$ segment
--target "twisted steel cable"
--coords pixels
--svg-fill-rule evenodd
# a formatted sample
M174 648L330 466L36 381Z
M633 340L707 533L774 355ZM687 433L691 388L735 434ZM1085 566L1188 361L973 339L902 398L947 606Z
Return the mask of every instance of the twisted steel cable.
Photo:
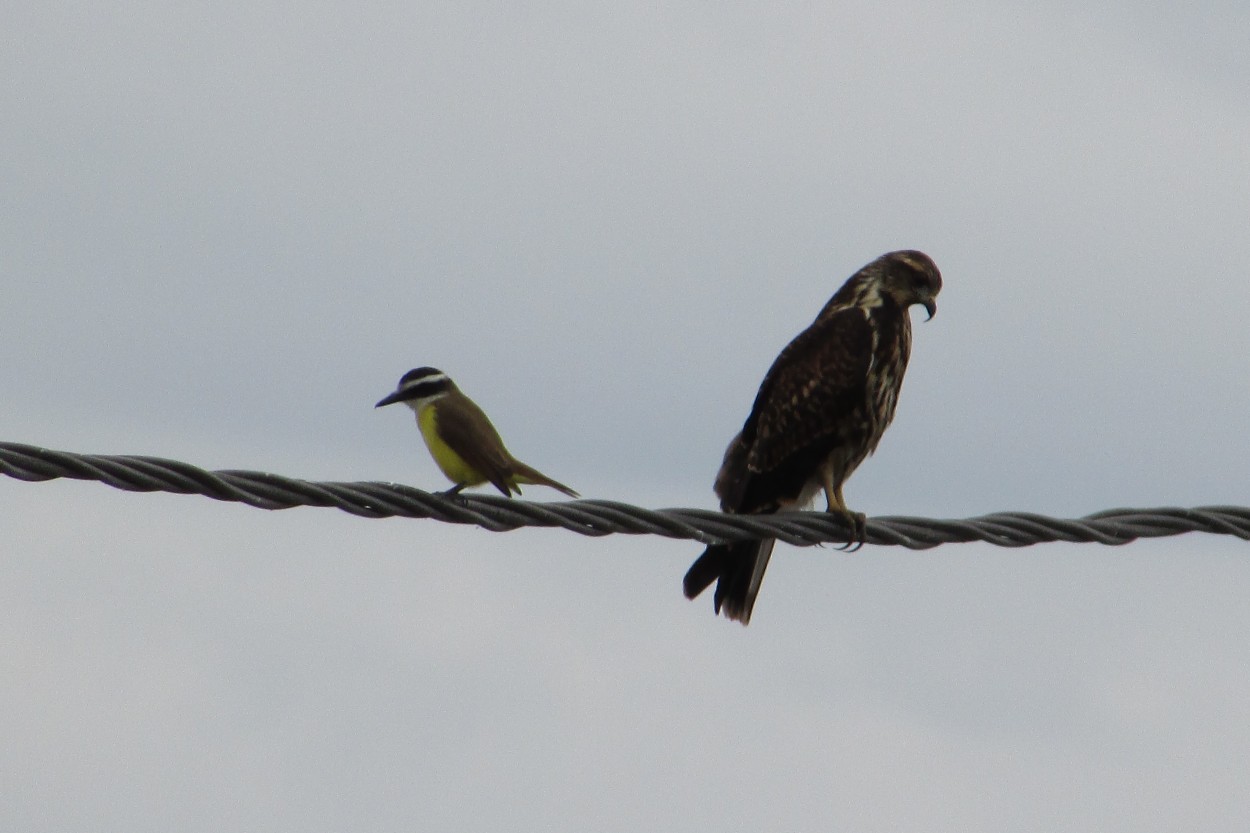
M732 515L710 510L688 509L647 510L619 502L592 500L540 503L489 495L442 495L399 484L376 482L314 482L254 471L232 470L207 471L183 462L147 456L78 454L0 441L0 473L28 483L63 478L98 481L126 491L196 494L271 510L305 506L335 507L360 517L379 518L396 516L474 525L496 532L530 526L563 528L584 535L651 534L712 544L770 536L797 546L847 542L849 531L841 518L821 512L788 512L760 516ZM867 543L925 550L945 543L981 541L1008 548L1058 541L1121 545L1140 538L1166 537L1191 532L1229 535L1250 541L1250 507L1211 506L1194 508L1111 509L1077 519L1059 519L1026 512L1004 512L956 521L886 515L867 520Z

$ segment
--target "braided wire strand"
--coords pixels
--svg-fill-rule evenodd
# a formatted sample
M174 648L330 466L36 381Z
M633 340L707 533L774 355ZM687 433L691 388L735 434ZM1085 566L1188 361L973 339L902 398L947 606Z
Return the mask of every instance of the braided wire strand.
M702 509L646 509L615 501L587 499L541 504L493 495L450 495L428 492L401 484L377 482L317 482L246 470L208 471L183 462L148 456L78 454L11 442L0 442L0 474L29 483L63 478L98 481L123 491L195 494L269 510L300 506L331 507L365 518L406 517L473 525L492 531L507 531L525 527L562 528L588 537L616 534L655 535L710 544L769 537L799 546L848 542L849 531L842 517L821 512L784 512L771 515L735 515ZM922 550L949 543L984 542L1003 547L1021 547L1056 541L1122 545L1141 538L1167 537L1195 531L1250 540L1250 507L1209 506L1192 508L1108 509L1077 519L1060 519L1027 512L1001 512L968 519L934 519L885 515L867 520L866 543Z

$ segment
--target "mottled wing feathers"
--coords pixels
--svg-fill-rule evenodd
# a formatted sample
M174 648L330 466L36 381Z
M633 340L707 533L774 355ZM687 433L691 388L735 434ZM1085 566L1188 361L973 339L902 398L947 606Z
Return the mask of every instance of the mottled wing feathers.
M747 468L754 472L768 472L797 452L842 431L852 432L860 426L843 425L844 419L851 419L866 401L868 375L873 353L873 330L863 309L853 307L826 314L798 336L782 351L765 378L742 433Z
M510 496L513 491L520 492L511 482L512 468L510 459L504 449L502 441L484 413L467 396L446 397L439 405L438 433L444 442L482 476L506 496ZM494 437L495 443L486 443L474 436L475 429L478 433L487 432Z

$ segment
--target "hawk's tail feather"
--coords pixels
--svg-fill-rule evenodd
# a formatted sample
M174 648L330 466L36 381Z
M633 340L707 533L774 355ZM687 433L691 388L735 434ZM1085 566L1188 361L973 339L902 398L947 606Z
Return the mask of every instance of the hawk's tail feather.
M766 539L759 541L747 541L724 545L709 546L690 568L684 578L683 587L686 598L694 599L716 580L717 585L714 595L714 606L716 611L747 626L773 549L774 539Z
M709 546L699 558L690 567L683 580L683 588L686 598L693 599L702 593L711 583L719 578L725 570L725 561L729 551L729 546Z

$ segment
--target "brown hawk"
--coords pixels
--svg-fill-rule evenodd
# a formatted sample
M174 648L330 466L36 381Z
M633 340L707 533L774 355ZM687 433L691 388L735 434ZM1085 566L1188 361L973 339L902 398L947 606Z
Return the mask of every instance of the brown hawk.
M917 250L888 252L859 270L830 298L813 323L783 349L766 375L742 431L730 442L714 487L724 512L758 514L804 506L823 489L829 511L844 516L854 531L854 541L863 542L865 517L848 509L842 495L843 484L862 461L873 452L892 419L909 357L911 340L910 305L922 304L932 318L941 286L941 274L932 259ZM747 625L774 545L774 539L709 546L684 577L684 594L692 600L716 580L715 610Z

